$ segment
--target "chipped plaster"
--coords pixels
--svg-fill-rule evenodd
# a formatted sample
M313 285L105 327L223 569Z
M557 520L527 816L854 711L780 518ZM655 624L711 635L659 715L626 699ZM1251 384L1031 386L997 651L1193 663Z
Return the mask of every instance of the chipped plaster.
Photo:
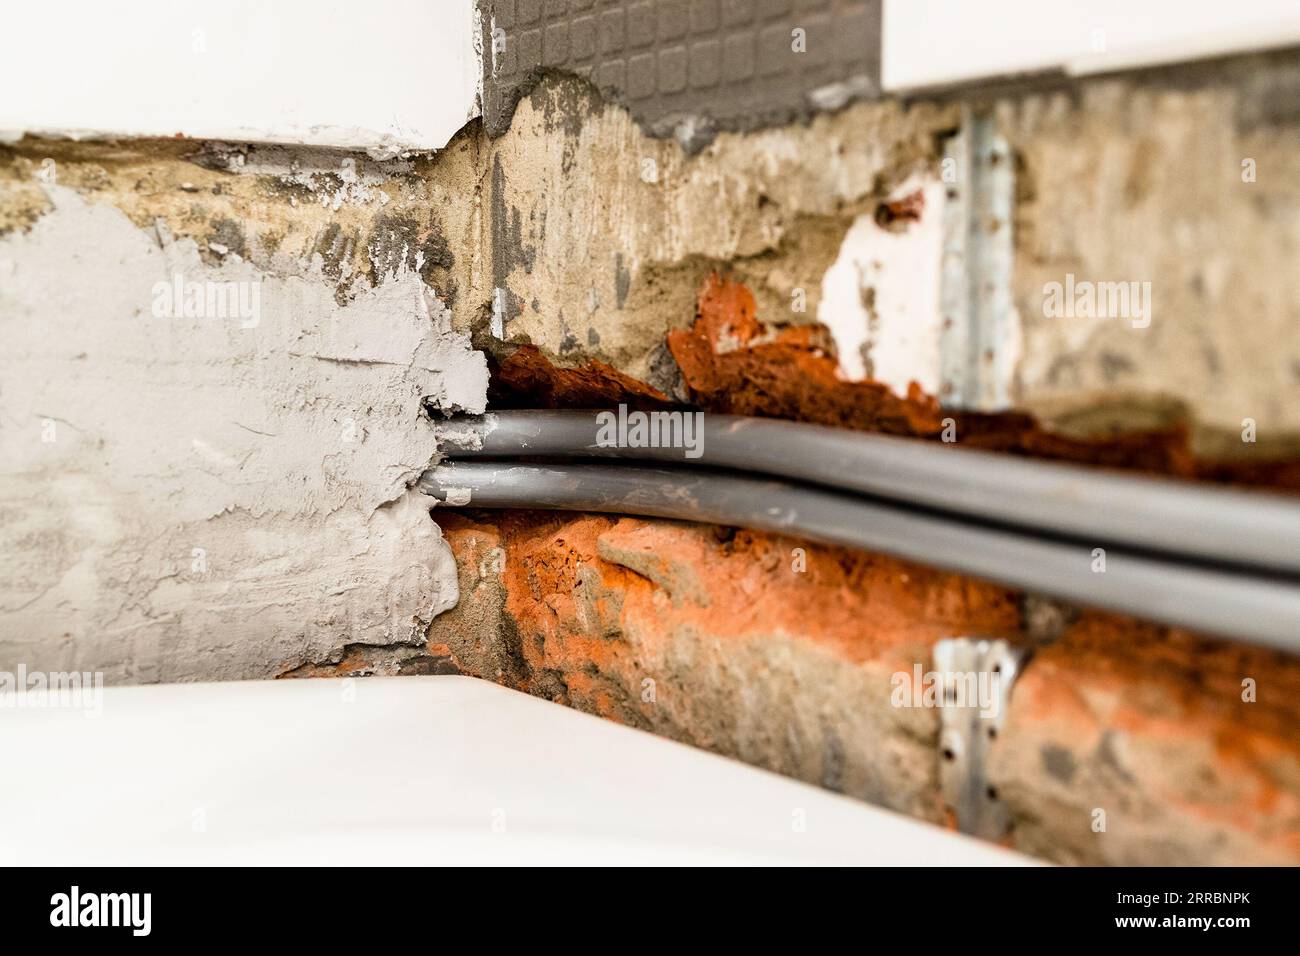
M0 545L0 666L103 670L110 680L139 681L259 677L338 654L345 644L420 644L428 620L457 601L454 563L422 497L408 488L437 452L422 402L444 410L483 411L487 369L464 335L452 331L449 312L414 272L402 269L341 305L317 255L294 271L267 272L234 255L206 262L196 241L138 227L112 205L89 203L70 187L43 186L50 209L27 230L0 238L0 322L7 345L0 362L3 393ZM185 316L158 296L179 277L183 287L236 282L256 308L233 318Z
M906 396L910 382L916 381L928 394L938 394L941 386L941 355L940 264L942 260L945 187L940 181L914 176L885 199L885 204L912 201L918 206L915 221L903 221L891 226L877 221L878 215L860 214L846 234L836 259L824 275L817 317L834 338L842 371L849 380L871 378L889 385L898 396Z

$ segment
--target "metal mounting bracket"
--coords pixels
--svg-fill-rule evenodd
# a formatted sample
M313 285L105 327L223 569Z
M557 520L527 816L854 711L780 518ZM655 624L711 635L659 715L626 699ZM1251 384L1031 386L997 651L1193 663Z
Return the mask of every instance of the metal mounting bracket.
M944 407L997 412L1010 405L1009 385L1017 356L1020 327L1012 293L1014 246L1012 232L1015 204L1014 156L991 111L964 106L960 132L945 144L945 180L950 183L944 211L944 239L941 286L941 307L944 318L940 339L941 399Z
M1026 651L1000 639L959 637L938 641L933 649L941 725L939 763L941 788L945 801L955 814L960 831L990 839L1000 839L1008 832L1010 817L1002 800L987 774L987 756L1006 720L1011 689L1027 657Z

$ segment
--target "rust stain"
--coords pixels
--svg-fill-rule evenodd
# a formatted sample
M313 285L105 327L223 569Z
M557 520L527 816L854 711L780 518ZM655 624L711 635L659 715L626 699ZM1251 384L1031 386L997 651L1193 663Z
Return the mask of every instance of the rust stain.
M875 214L875 221L881 228L896 229L904 227L909 223L921 221L925 206L924 191L919 189L900 199L881 203L877 208Z

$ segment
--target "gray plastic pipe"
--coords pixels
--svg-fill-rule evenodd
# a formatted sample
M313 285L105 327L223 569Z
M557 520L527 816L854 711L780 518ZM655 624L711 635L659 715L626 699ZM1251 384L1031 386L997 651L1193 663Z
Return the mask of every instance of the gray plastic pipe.
M1300 502L1284 496L1112 473L1093 468L1024 459L945 444L773 420L701 413L700 458L687 459L681 447L639 448L597 446L597 411L505 411L448 421L437 426L442 454L458 459L532 456L609 457L723 467L809 482L1048 533L1067 534L1098 546L1123 545L1140 550L1154 550L1215 563L1234 563L1288 573L1300 573Z
M630 514L745 527L882 552L1074 602L1114 610L1207 633L1239 638L1290 651L1300 650L1300 584L1162 560L1109 547L1102 566L1091 545L1041 539L1008 530L876 502L843 493L724 473L597 464L529 465L480 461L443 463L427 471L418 483L419 489L448 505L487 508L536 508Z

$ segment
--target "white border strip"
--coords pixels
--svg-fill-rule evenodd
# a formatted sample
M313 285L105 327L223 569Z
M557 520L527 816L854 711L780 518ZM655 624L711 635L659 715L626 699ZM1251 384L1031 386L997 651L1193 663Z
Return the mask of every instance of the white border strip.
M0 86L11 94L0 99L0 136L11 139L27 132L83 138L140 137L186 137L365 149L376 155L440 148L478 112L480 75L473 0L368 0L360 5L334 0L278 0L273 4L234 0L218 5L192 0L137 0L127 7L90 0L46 0L10 6L5 14L5 40L0 56Z
M885 0L882 31L882 84L885 90L898 91L950 85L991 77L1059 69L1071 74L1086 74L1197 59L1300 43L1300 4L1290 0L1028 0Z

